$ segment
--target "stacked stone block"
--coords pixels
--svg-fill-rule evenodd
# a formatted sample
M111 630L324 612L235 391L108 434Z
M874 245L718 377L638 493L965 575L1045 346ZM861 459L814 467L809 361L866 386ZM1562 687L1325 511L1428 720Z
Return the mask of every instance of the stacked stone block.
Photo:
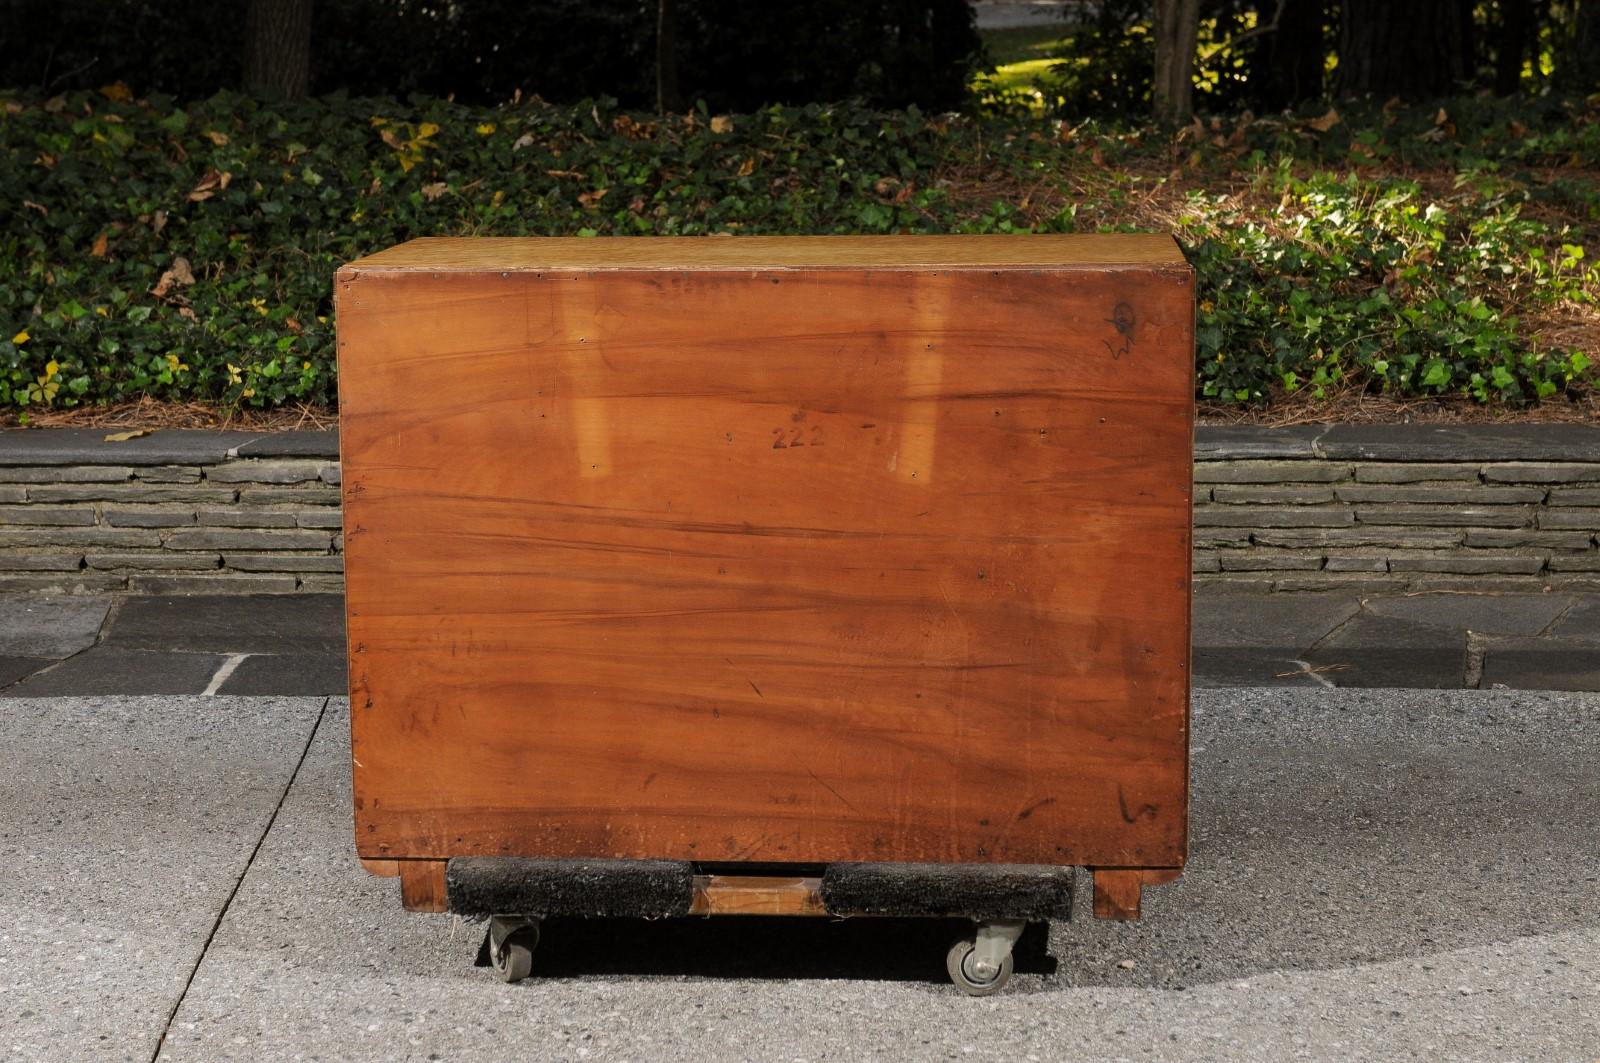
M219 433L156 433L164 439L111 442L76 431L59 435L60 448L51 449L48 429L27 433L0 433L0 591L180 593L276 593L342 590L343 557L336 433L299 433L294 441Z
M1600 431L1583 425L1474 427L1346 426L1272 435L1272 430L1238 430L1200 435L1195 472L1194 567L1197 592L1343 590L1366 592L1540 590L1552 587L1600 591Z
M1600 429L1577 425L1351 426L1199 429L1194 478L1194 572L1197 593L1344 590L1379 593L1452 589L1467 591L1600 590ZM105 430L21 430L0 432L0 591L186 593L341 591L343 564L336 432L258 434L166 431L126 441L107 441Z

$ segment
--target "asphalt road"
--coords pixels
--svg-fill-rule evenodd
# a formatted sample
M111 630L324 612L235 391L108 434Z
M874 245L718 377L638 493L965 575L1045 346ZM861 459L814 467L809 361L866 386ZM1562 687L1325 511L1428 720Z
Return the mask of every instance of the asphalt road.
M914 921L704 920L552 924L536 958L536 978L508 987L471 963L480 932L451 918L403 913L393 880L369 879L352 859L344 703L320 698L15 698L0 709L7 769L0 782L0 1051L21 1059L464 1059L809 1060L995 1058L1596 1060L1600 1051L1600 695L1494 691L1199 690L1196 694L1192 863L1181 881L1147 891L1143 924L1072 922L1025 941L1020 973L1001 997L963 999L938 977L951 927Z

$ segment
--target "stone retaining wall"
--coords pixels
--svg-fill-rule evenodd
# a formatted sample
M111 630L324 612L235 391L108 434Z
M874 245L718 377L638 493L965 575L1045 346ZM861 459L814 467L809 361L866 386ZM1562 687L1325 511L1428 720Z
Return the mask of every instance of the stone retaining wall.
M1531 590L1558 587L1600 591L1600 429L1574 425L1490 427L1389 426L1199 429L1196 441L1194 563L1196 592ZM0 431L0 591L244 593L341 590L343 569L337 432L260 433L163 431L123 442L106 441L106 429Z
M337 433L271 434L163 431L124 442L105 441L108 430L21 430L0 433L0 591L183 593L275 593L343 590L343 568Z
M1402 425L1200 430L1195 470L1194 567L1197 592L1343 590L1372 593L1422 590L1525 591L1557 587L1600 591L1600 431L1582 425L1546 425L1446 427Z

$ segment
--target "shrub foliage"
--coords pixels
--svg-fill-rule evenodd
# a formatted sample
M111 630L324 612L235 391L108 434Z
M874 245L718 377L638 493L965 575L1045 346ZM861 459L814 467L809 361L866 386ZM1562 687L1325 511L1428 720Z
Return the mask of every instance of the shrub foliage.
M261 405L335 400L331 276L340 263L418 235L1000 232L1173 228L1200 273L1198 388L1203 397L1254 404L1286 389L1365 386L1399 395L1457 394L1524 402L1589 380L1599 274L1583 248L1600 222L1600 123L1592 107L1547 105L1544 111L1374 116L1365 124L1327 116L1195 126L1174 139L1145 129L1099 130L1039 120L938 116L849 105L769 108L752 114L647 116L602 102L486 108L419 98L413 102L333 97L271 108L232 94L185 106L111 87L98 93L0 102L0 406L66 406L150 396Z

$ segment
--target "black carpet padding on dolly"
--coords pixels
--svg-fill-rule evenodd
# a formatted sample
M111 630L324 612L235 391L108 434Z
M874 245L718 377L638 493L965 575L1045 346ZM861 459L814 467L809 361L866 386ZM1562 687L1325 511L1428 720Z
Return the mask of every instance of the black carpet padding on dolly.
M930 916L957 916L977 919L1065 920L1071 917L1074 868L1045 865L838 863L829 865L822 878L822 901L829 913L839 915Z
M693 898L692 867L688 862L596 859L545 859L502 857L467 857L450 859L446 875L449 909L460 915L482 917L498 914L561 917L633 917L656 918L688 914Z

